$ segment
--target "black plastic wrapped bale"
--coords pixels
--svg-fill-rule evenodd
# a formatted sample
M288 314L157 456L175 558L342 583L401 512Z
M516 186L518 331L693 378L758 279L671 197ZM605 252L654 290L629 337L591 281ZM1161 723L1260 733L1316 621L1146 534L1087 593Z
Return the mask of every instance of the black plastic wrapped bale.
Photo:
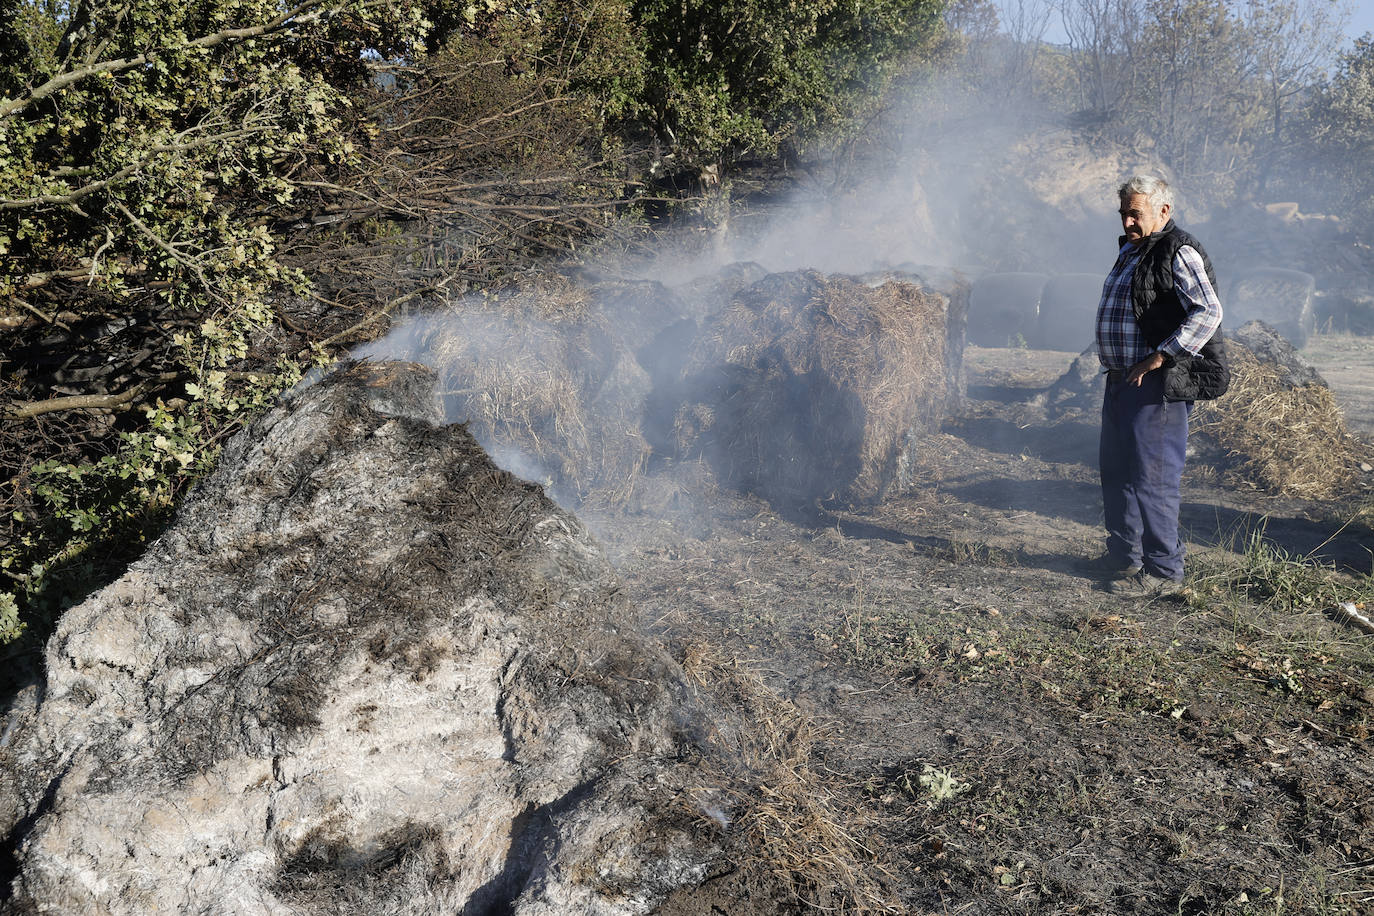
M1263 321L1278 331L1296 348L1303 348L1313 330L1315 322L1313 303L1315 283L1312 275L1301 271L1277 268L1257 268L1244 273L1232 283L1229 295L1223 302L1224 325L1231 330L1253 320Z
M1104 280L1102 274L1072 273L1053 277L1044 286L1040 302L1038 331L1032 342L1033 346L1042 349L1079 352L1094 341L1096 316Z
M1044 274L1025 272L987 274L974 283L970 296L968 339L977 346L992 347L1025 346L1036 335L1041 295L1048 277Z

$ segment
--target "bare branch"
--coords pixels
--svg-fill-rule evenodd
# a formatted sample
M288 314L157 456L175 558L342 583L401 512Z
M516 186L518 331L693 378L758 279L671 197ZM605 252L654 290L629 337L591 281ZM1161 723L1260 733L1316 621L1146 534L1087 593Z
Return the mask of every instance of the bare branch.
M28 302L23 300L15 299L14 301L22 308L28 311L46 324L57 326L69 331L71 327L54 316L49 315Z
M388 302L358 323L318 343L316 347L323 349L333 346L357 334L386 317L397 308L424 295L442 291L456 279L456 275L449 274L437 282L411 291Z
M87 270L83 268L50 271L30 274L22 281L25 289L34 289L42 287L56 280L81 278L87 276Z
M135 401L154 385L172 381L179 377L179 373L164 372L143 381L121 393L105 395L77 395L54 398L33 402L13 402L5 408L3 415L10 419L29 419L46 414L63 411L90 409L122 409Z

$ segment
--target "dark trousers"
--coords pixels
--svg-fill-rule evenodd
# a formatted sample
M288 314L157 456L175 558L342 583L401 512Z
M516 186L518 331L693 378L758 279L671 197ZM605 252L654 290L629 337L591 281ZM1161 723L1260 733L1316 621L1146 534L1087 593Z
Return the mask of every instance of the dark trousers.
M1191 402L1166 402L1163 398L1163 372L1155 371L1146 375L1140 386L1108 380L1103 407L1099 457L1108 551L1115 557L1142 566L1147 573L1177 581L1183 578L1184 548L1178 534L1181 477L1185 459Z

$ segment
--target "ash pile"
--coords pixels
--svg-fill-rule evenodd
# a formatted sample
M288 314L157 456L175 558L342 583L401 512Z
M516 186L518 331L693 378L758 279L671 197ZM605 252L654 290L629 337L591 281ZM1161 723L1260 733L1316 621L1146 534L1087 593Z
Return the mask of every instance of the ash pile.
M47 682L19 696L0 737L0 814L6 830L7 912L423 913L646 913L676 888L700 883L720 849L702 817L682 802L690 721L682 670L655 643L641 636L611 567L582 524L530 485L495 467L464 427L441 425L433 374L417 365L375 364L344 369L296 395L228 444L219 468L185 504L173 526L117 581L67 613L47 648Z
M1374 458L1369 444L1351 433L1327 383L1277 329L1256 319L1227 334L1226 351L1233 377L1228 392L1214 401L1199 402L1192 417L1189 446L1190 473L1198 472L1233 488L1254 490L1273 495L1311 499L1328 499L1353 491L1367 472L1362 469ZM1022 419L1025 423L1078 421L1096 426L1105 385L1094 347L1081 353L1059 379L1029 403Z
M957 283L939 291L913 274L862 278L803 271L769 274L755 264L738 264L678 286L610 280L583 285L548 280L492 302L456 302L451 309L413 320L361 355L420 361L438 372L447 419L465 423L500 464L544 485L565 505L604 505L619 509L660 511L688 479L763 497L776 505L803 506L827 498L866 502L908 485L915 443L938 426L961 392L967 294Z

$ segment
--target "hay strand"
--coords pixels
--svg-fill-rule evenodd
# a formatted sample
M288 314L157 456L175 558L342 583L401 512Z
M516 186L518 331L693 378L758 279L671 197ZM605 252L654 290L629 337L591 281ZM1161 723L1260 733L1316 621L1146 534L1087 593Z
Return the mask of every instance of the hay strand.
M682 667L696 688L710 692L724 708L736 711L737 720L718 722L705 742L704 785L697 790L697 807L719 823L727 814L745 858L741 865L784 880L802 905L828 912L865 914L902 912L876 876L886 874L870 844L861 839L863 825L842 807L812 763L817 744L825 739L814 721L772 691L753 673L705 642L688 645Z
M1233 379L1228 393L1214 402L1200 402L1193 416L1193 433L1211 442L1222 455L1223 479L1232 486L1248 486L1277 495L1310 499L1329 499L1349 490L1357 479L1358 467L1369 446L1350 434L1330 389L1322 385L1285 386L1277 366L1260 361L1245 346L1228 347Z

